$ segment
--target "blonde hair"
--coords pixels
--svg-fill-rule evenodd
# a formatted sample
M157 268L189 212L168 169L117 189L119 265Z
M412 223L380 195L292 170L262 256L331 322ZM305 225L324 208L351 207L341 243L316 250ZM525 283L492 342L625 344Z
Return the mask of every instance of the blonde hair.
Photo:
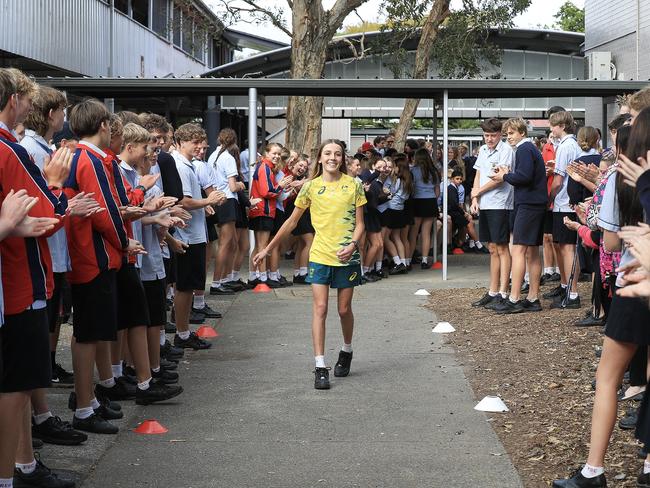
M16 68L6 68L13 76L15 80L16 86L16 93L20 95L24 95L29 96L33 98L37 96L38 92L38 86L34 80L22 71Z
M628 106L635 111L639 112L650 105L650 85L631 95L628 100Z
M50 111L55 111L65 107L67 103L66 96L62 92L50 87L39 85L37 95L33 101L33 109L28 115L24 123L26 128L33 130L41 136L45 134L49 127L49 117Z
M518 117L516 118L511 118L505 121L502 126L502 131L505 133L508 129L512 129L516 131L525 136L528 134L527 129L527 124L522 118Z
M575 132L575 122L572 116L569 112L564 111L560 111L552 114L549 118L549 124L552 126L563 126L566 133L571 134Z
M123 145L125 146L128 144L147 144L151 141L151 136L149 132L141 126L131 122L130 122L123 126Z
M207 138L205 130L199 125L195 123L186 123L177 128L175 132L174 136L177 142L182 142L199 140L201 141Z
M588 151L597 148L598 144L599 136L598 131L594 127L586 126L579 129L577 136L577 141L579 145L583 151Z

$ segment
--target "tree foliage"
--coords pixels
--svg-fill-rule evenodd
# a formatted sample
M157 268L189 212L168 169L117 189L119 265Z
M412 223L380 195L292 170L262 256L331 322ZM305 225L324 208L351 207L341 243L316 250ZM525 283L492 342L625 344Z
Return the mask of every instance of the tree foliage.
M566 1L554 16L556 20L555 27L565 31L578 32L584 33L585 29L585 13L584 8L581 9L570 1Z

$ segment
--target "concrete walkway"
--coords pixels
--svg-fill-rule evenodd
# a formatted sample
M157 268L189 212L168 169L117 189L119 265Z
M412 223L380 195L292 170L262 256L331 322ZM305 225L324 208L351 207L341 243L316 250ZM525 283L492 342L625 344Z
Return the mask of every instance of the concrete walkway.
M465 264L450 269L450 281L442 284L439 271L419 271L357 288L353 305L356 319L352 372L348 378L333 378L331 391L313 390L313 362L310 331L311 296L309 286L287 288L259 296L247 291L230 300L208 300L225 314L216 325L219 335L210 351L187 352L180 370L185 393L174 403L144 407L126 406L119 436L93 436L85 448L53 448L47 445L42 457L54 467L69 468L84 475L83 487L133 487L137 486L214 487L521 487L521 482L485 416L473 410L476 400L450 347L430 332L436 317L421 306L427 299L412 295L419 288L476 286L485 276L485 256L468 256L451 261ZM335 299L330 300L326 361L333 367L341 344ZM143 436L129 431L145 418L155 418L170 430L163 436Z

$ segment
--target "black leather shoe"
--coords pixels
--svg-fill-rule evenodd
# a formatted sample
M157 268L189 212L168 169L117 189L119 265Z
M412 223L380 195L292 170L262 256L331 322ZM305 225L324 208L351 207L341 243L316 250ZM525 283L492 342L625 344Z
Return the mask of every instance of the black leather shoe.
M580 298L579 296L573 299L569 298L565 300L565 296L557 296L553 301L550 306L551 309L579 309L581 306Z
M14 488L36 487L45 488L75 488L75 481L60 478L42 463L39 458L36 457L36 468L32 473L26 474L15 467L13 483Z
M222 314L219 312L213 309L206 303L202 308L198 309L193 307L192 310L193 312L201 314L208 318L222 318Z
M179 377L178 373L161 369L157 372L152 371L152 378L155 380L160 382L164 384L173 384L178 383Z
M193 331L188 339L183 339L177 334L174 338L174 345L179 348L188 349L198 350L209 349L212 345L212 344L199 338Z
M566 291L567 290L560 285L558 285L550 290L550 291L544 294L543 293L543 298L546 299L553 299L556 297L562 296Z
M547 273L545 273L541 276L540 281L540 285L545 285L550 280L551 276L551 274Z
M637 478L637 488L650 488L650 473L645 473L644 475L643 471Z
M314 371L315 376L314 389L330 389L329 374L329 368L325 368L317 367Z
M581 470L578 470L571 478L554 481L552 486L555 488L606 488L607 484L606 479L604 474L602 474L593 478L586 478L581 474Z
M280 282L279 280L267 279L266 282L264 282L269 288L274 289L282 288L284 286Z
M537 312L542 311L542 308L540 300L536 299L537 300L532 301L528 299L523 299L522 304L526 312Z
M164 358L160 358L160 366L161 370L172 371L173 371L177 370L178 366L177 362L170 361Z
M578 327L603 326L605 322L604 317L594 317L593 313L591 310L588 314L588 316L574 323L574 325Z
M53 416L38 425L32 424L32 437L40 439L44 442L51 444L64 445L79 445L87 440L87 435L81 432L75 431L69 423L62 421L61 417Z
M119 430L118 427L106 420L95 414L83 420L73 416L72 425L74 429L99 434L117 434Z
M561 281L561 276L559 273L555 272L552 274L551 274L548 280L550 282L557 282Z
M39 449L43 448L44 444L44 442L39 439L33 437L32 440L32 448L36 450Z
M222 296L229 295L234 295L235 291L231 289L224 286L220 286L216 287L211 286L210 289L210 295Z
M169 340L166 340L164 345L160 349L161 357L171 361L178 362L184 355L184 351L182 348L174 347Z
M111 387L105 387L99 384L95 388L96 396L102 396L114 401L127 400L131 400L135 398L135 388L120 377L116 381L115 386Z
M522 285L521 289L521 293L528 293L530 286L528 282L526 282Z
M483 306L485 308L489 310L493 310L493 311L504 302L508 300L508 298L503 298L501 294L499 294L490 302Z
M409 273L405 265L401 263L399 264L394 267L389 271L389 275L397 275Z
M95 395L100 404L105 405L113 411L119 412L123 409L120 404L114 401L112 401L95 390ZM74 391L70 393L68 401L68 407L70 411L75 411L77 407L77 401L76 394Z
M152 380L148 389L146 390L137 389L136 396L136 404L141 405L148 405L152 403L166 401L179 395L183 392L183 388L181 386L173 385L166 385Z
M353 356L352 352L348 353L344 351L339 351L339 357L334 369L334 377L345 377L349 375L351 362Z
M516 302L512 302L509 298L503 300L501 304L497 306L493 309L497 314L509 314L522 313L527 311L524 307L523 300L519 300Z
M296 285L308 285L310 284L306 282L307 275L297 275L299 276L294 276L293 280L293 284Z
M167 321L164 327L165 333L175 333L176 331L176 325L173 323L169 321Z
M97 415L105 420L117 420L123 418L124 414L120 411L116 411L110 408L104 404L100 404L100 407L93 409L96 415Z
M621 418L618 424L619 428L623 430L631 430L635 429L637 424L638 418L638 409L636 408L628 410L625 416Z
M192 310L190 312L189 323L192 324L203 324L205 321L206 316L204 314L195 312L196 311Z
M500 296L499 294L492 296L488 293L485 293L483 297L482 297L478 300L472 303L472 307L483 307L492 302Z
M227 282L222 284L222 286L235 292L240 292L246 289L246 287L242 284L237 281L229 281Z

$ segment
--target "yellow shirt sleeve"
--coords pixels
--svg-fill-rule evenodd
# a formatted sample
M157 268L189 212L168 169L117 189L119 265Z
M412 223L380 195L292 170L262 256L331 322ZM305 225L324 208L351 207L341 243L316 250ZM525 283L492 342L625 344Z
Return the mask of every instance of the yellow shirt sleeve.
M358 207L365 205L367 202L363 188L361 183L360 182L355 180L355 206Z
M295 206L299 208L306 209L311 206L311 192L310 192L313 180L308 181L302 186L300 191L294 202Z

